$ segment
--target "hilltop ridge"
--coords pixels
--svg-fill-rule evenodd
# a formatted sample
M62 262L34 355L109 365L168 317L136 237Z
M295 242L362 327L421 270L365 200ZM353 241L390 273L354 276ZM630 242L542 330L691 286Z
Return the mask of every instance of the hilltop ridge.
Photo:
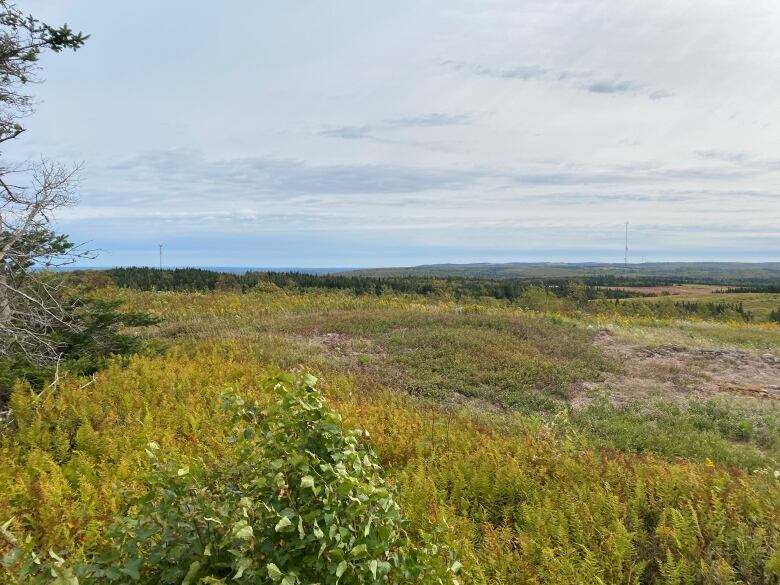
M483 263L452 264L448 263L401 267L354 270L341 273L349 275L383 277L408 276L487 278L549 278L622 276L633 277L650 277L675 280L679 282L710 282L725 283L745 280L758 281L775 281L780 278L780 262L666 262L630 263L626 266L622 263L581 262L574 263L538 262Z

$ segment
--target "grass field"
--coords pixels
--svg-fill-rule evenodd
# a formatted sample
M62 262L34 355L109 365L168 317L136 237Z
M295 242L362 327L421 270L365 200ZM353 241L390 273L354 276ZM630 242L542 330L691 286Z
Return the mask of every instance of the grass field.
M9 529L18 537L29 534L38 549L76 560L105 543L105 527L130 494L141 491L150 466L143 449L153 440L163 452L194 465L207 454L228 454L230 426L219 408L219 397L227 388L266 403L261 381L279 370L315 373L331 405L344 416L347 426L367 429L384 468L400 489L401 503L413 536L437 526L463 562L461 583L664 583L780 583L780 400L732 393L663 395L664 377L681 378L677 370L657 371L658 395L616 401L603 381L626 375L641 352L672 345L689 348L693 359L707 359L706 348L719 348L724 366L760 356L780 356L780 328L768 323L736 323L522 309L500 301L458 303L450 299L396 295L368 296L316 291L296 293L270 287L251 293L164 293L106 289L99 294L160 315L164 322L139 333L149 337L147 353L99 372L95 382L66 378L38 399L21 387L12 397L13 422L0 439L0 523L14 517ZM599 341L605 336L628 353L612 354ZM718 382L688 373L691 385Z

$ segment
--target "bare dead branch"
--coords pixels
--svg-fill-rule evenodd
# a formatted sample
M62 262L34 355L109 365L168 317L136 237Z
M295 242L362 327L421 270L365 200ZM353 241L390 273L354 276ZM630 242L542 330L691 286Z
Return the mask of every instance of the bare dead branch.
M94 256L87 250L74 246L63 236L56 233L51 227L57 211L74 204L79 167L66 168L42 158L38 163L18 165L0 164L0 357L20 353L35 363L50 364L60 359L61 352L51 335L54 330L74 330L80 326L68 314L69 307L63 304L60 285L39 269L68 265L79 259ZM33 112L32 97L24 90L27 85L37 82L38 57L44 49L57 52L82 46L87 37L64 26L54 28L22 12L9 0L0 0L0 144L17 137L25 131L21 121Z

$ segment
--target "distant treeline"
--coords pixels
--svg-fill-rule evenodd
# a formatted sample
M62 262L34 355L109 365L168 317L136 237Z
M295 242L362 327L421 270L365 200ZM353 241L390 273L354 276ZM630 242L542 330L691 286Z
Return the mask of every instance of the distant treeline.
M725 293L723 294L732 293L780 293L780 284L774 284L770 285L762 285L748 286L732 287L721 290L715 291L717 293Z
M731 317L736 316L744 321L753 321L753 313L745 310L742 303L688 301L687 301L675 302L675 306L682 312L701 317L717 320L721 319L726 316Z
M632 264L625 266L621 264L560 264L538 263L472 264L447 264L400 268L370 269L357 271L360 276L382 277L403 276L450 277L497 279L509 278L526 279L575 279L595 285L608 286L624 285L647 286L677 284L707 284L738 287L780 284L780 263L688 262L661 262L663 263Z
M535 280L531 279L478 279L458 277L447 277L443 278L410 276L394 277L372 277L341 274L318 275L296 272L249 272L242 274L218 272L196 268L162 269L142 267L108 269L99 273L85 272L75 275L86 280L94 280L107 277L117 287L149 291L225 291L248 292L262 285L270 284L286 290L321 289L335 289L349 291L355 294L367 294L380 295L387 293L429 295L447 295L458 299L488 297L497 299L514 300L520 298L530 287L543 287L549 294L562 298L575 298L581 301L597 299L616 299L640 296L652 296L618 289L598 288L602 281L612 280L600 278L594 284L564 279Z
M70 274L86 286L98 287L112 285L123 288L147 291L203 292L216 291L247 293L271 288L289 291L316 290L341 290L357 295L411 294L457 299L481 299L490 298L512 302L529 309L552 311L587 310L616 312L620 314L673 318L699 317L703 319L752 321L755 317L739 303L655 299L651 302L636 298L660 295L608 287L607 283L617 286L625 285L625 281L608 277L587 278L579 280L563 279L482 279L462 277L402 276L379 277L342 274L319 275L296 272L249 272L241 274L220 272L196 268L164 269L140 267L111 269L103 271L81 271ZM659 286L657 281L648 280L644 286ZM780 310L769 318L780 322Z
M750 311L745 309L741 302L732 302L687 300L673 301L668 297L662 300L646 301L639 299L624 301L617 300L608 302L602 301L595 304L592 308L598 312L612 310L617 313L624 315L663 318L684 318L694 317L705 320L724 321L736 321L751 322L755 320L754 314Z

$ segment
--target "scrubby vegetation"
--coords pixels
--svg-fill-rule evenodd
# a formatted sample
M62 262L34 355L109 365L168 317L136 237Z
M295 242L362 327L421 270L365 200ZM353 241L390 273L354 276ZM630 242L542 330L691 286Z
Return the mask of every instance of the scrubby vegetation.
M627 315L710 319L723 320L769 320L770 309L765 305L776 301L776 295L764 293L745 297L739 294L721 297L716 300L697 297L672 298L667 294L620 288L627 284L638 287L637 280L618 277L585 277L577 280L557 278L536 279L528 278L481 279L453 276L444 277L412 276L369 277L351 273L319 275L291 272L249 272L238 274L191 268L157 270L143 267L110 269L105 271L81 271L71 275L76 281L88 284L111 282L118 287L144 291L232 292L245 294L255 291L280 289L290 292L313 290L338 290L360 295L386 295L403 294L456 300L481 302L487 299L505 301L524 308L564 311L579 310L602 313L611 312ZM666 279L649 280L638 282L648 287L672 283Z
M601 398L589 407L572 413L571 424L580 432L586 435L593 443L627 452L652 452L672 460L680 458L705 463L714 461L751 471L767 467L780 468L780 410L758 403L747 401L722 400L692 401L681 404L658 399L616 406Z
M444 584L461 566L446 548L431 542L409 542L393 489L385 483L373 452L363 443L360 431L343 431L340 416L327 408L310 375L299 382L292 376L276 376L269 381L267 390L280 398L267 410L230 392L221 397L234 431L227 441L235 446L217 457L205 450L185 461L159 459L160 446L151 440L145 451L152 465L141 495L128 497L127 512L112 521L107 530L107 544L73 565L53 551L44 561L29 542L20 543L6 527L7 536L16 544L5 560L7 566L19 565L19 575L35 583L49 583L52 576L62 581L164 583L280 583L290 585L302 583L355 584L380 582Z
M611 322L617 335L634 335L648 328L657 343L692 329L703 339L762 340L763 352L780 346L776 326L703 320L686 322L581 311L568 304L562 312L556 295L541 296L534 310L496 299L467 302L427 295L358 295L345 291L292 291L269 285L249 292L183 293L101 289L95 295L135 310L142 308L163 319L146 333L167 348L164 354L140 355L102 369L93 384L68 375L40 397L21 384L10 401L13 417L0 438L0 518L11 519L2 552L24 545L57 571L81 571L81 583L93 583L86 568L120 571L118 581L162 582L165 569L173 582L206 578L226 580L247 565L239 579L309 579L304 567L275 560L270 575L259 535L270 529L272 542L310 542L316 508L306 508L302 536L291 514L292 531L274 532L286 500L295 514L306 474L319 486L319 477L296 466L312 464L297 445L303 426L327 438L333 430L294 422L313 415L296 400L312 391L285 381L287 405L274 406L268 383L280 370L304 369L318 376L330 406L344 417L344 428L365 428L368 436L345 435L334 444L362 454L382 466L385 478L374 486L393 491L404 520L397 519L403 558L435 573L434 578L456 578L463 583L780 583L780 464L780 410L772 400L725 399L617 404L596 400L591 406L572 408L570 400L579 384L621 368L593 346L594 330ZM341 580L373 577L371 560L395 562L361 552L353 565L349 556ZM270 479L244 486L241 477L268 478L288 469L290 491L264 493ZM154 522L154 509L174 516L148 537L128 528L135 522ZM195 528L209 525L205 515L223 523L201 542ZM6 580L13 580L25 558L7 557ZM274 513L276 521L254 525L242 515L245 507L251 519ZM188 506L176 509L166 489ZM324 571L339 569L338 553ZM167 538L187 546L160 546Z
M18 585L203 584L547 584L780 585L780 390L773 377L780 369L776 265L509 265L437 266L336 275L260 272L242 274L138 268L60 273L50 271L91 255L51 229L53 212L74 202L73 172L43 161L28 178L32 189L7 180L15 165L0 165L0 582ZM33 99L21 90L34 79L40 52L80 48L88 37L65 26L53 28L0 0L0 143L20 136ZM675 282L705 282L735 286L716 300L671 299L621 287ZM638 360L659 358L667 377L644 378L639 393L609 387ZM710 359L721 368L706 372L696 362ZM662 390L671 378L683 379L668 396ZM725 385L712 379L738 371Z
M551 295L583 302L597 298L625 298L637 294L617 289L589 286L577 281L562 279L535 280L527 279L502 279L496 280L455 277L436 278L423 276L379 277L364 277L347 273L318 275L298 272L249 272L237 274L193 268L184 268L159 270L146 267L116 268L99 272L78 272L75 277L89 282L95 280L95 274L107 276L117 287L148 291L213 291L248 292L258 287L273 286L292 291L315 289L350 291L355 294L372 294L377 295L399 293L432 296L449 296L456 299L488 297L513 301L525 297L529 290L542 289Z
M157 324L157 318L142 311L126 311L121 308L121 301L100 299L74 293L63 297L61 304L66 307L64 319L52 325L46 333L46 339L56 353L56 361L37 361L21 351L0 357L0 408L5 404L16 381L23 380L39 391L44 388L46 380L50 380L62 372L68 372L79 375L91 375L104 366L112 357L133 355L141 349L143 339L131 332L136 328ZM76 328L70 323L78 323Z
M684 317L693 317L706 320L735 321L749 322L755 319L753 312L746 310L743 302L736 302L718 301L714 302L702 300L683 300L679 301L668 299L649 301L632 299L628 302L620 303L615 303L614 312L624 315L651 316L662 318ZM601 312L606 312L610 307L604 304L600 305Z

